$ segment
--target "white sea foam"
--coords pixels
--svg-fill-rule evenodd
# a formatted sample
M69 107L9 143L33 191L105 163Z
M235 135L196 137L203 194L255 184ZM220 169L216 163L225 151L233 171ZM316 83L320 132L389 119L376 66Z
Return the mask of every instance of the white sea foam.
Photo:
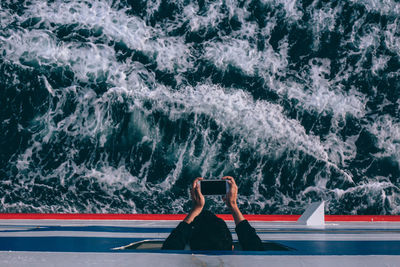
M400 211L398 206L392 204L398 203L400 194L399 195L400 189L396 186L391 183L391 182L375 180L369 182L363 183L345 190L337 189L337 188L330 191L330 192L337 201L342 201L348 198L356 199L358 203L351 212L351 214L356 214L363 213L370 208L373 207L376 209L380 208L384 212L388 214L396 214Z
M262 0L263 3L268 3L273 5L274 6L278 6L282 5L285 12L286 17L289 21L292 20L300 20L303 14L299 7L301 6L300 1L282 0Z
M385 42L387 48L394 53L395 53L400 56L400 38L399 34L400 30L400 19L396 18L393 23L389 23L386 28L384 32Z
M376 153L376 157L389 157L393 159L393 160L397 162L397 166L400 166L400 123L398 119L396 120L391 117L387 115L377 117L372 124L368 125L368 129L373 135L377 137L377 145L381 150L381 152Z
M354 43L360 51L364 52L368 49L373 49L375 50L379 45L381 33L381 29L376 25L366 25L368 26L363 26L363 28L365 32L365 34L363 34L356 37L358 37Z
M400 14L400 5L397 1L379 0L350 0L350 2L356 3L364 6L369 12L373 11L378 12L382 14L392 15L396 15Z
M13 21L23 21L32 17L40 17L44 28L33 27L4 32L0 29L0 53L2 59L29 69L38 66L46 68L66 67L72 71L75 79L70 87L60 88L43 74L40 79L48 92L50 101L48 110L30 122L41 130L33 133L27 149L19 154L15 163L21 183L19 190L31 190L35 179L44 180L56 179L74 195L81 193L71 179L96 180L108 201L91 199L81 207L67 199L57 199L66 203L63 207L53 203L44 207L33 201L31 206L22 202L6 203L3 196L0 201L11 210L30 209L37 211L90 212L127 211L110 206L111 199L127 205L133 211L141 211L132 200L114 192L125 189L147 197L148 203L172 189L186 168L192 168L205 177L219 175L248 166L240 158L242 151L249 151L257 162L249 177L238 177L251 180L254 194L239 196L239 203L244 204L250 201L260 209L279 203L281 212L291 212L290 203L309 201L308 193L330 200L368 193L390 203L391 211L400 212L395 206L399 201L397 187L389 181L375 177L345 190L328 188L332 169L347 181L352 183L352 174L346 169L357 154L357 135L343 137L341 133L347 114L361 121L366 115L366 96L359 92L357 87L343 88L342 80L347 80L353 72L362 72L368 55L372 50L372 74L377 75L385 69L390 58L376 53L382 38L390 51L399 54L398 19L382 30L375 25L364 25L365 16L354 23L350 41L355 48L352 53L361 55L361 60L354 66L343 63L337 76L331 78L331 61L326 58L314 58L302 69L295 73L289 69L289 41L285 36L274 49L267 40L276 25L275 18L268 19L262 29L254 22L247 21L250 11L247 2L242 9L234 1L206 3L206 12L200 15L197 4L190 4L178 15L179 20L152 27L139 17L127 15L126 10L114 10L109 1L55 1L51 3L32 1L28 9L20 17L0 9L1 26L3 30ZM135 176L130 172L123 161L117 164L109 162L106 153L101 154L95 163L77 165L74 160L80 152L73 143L88 140L97 150L106 147L113 132L119 125L111 115L112 105L127 105L125 112L131 114L128 122L129 142L149 147L151 153L158 153L164 134L152 114L163 114L171 123L188 122L190 129L187 138L181 142L177 136L163 148L167 155L162 159L172 166L167 174L154 182L147 182L154 155L144 162ZM209 81L189 86L180 74L193 69L197 59L205 59L224 72L230 64L247 75L262 78L269 90L275 91L280 99L275 103L257 99L249 93L237 88L224 88ZM270 190L264 184L263 170L267 162L286 156L285 163L295 168L305 154L323 163L323 167L309 166L302 177L295 177L302 186L313 184L294 197L279 191L282 186L290 186L281 183L281 172L273 174L275 196L267 199L261 192ZM192 44L186 44L183 36L170 36L170 31L188 21L191 31L217 27L226 17L238 19L242 26L227 36L217 33L217 38L203 43L204 53L197 58L192 55ZM400 164L400 125L397 119L384 115L365 127L377 138L380 151L373 156L388 157ZM114 41L121 41L130 49L141 52L157 65L158 70L173 73L178 85L174 88L158 83L154 73L141 63L132 60L118 61L114 47L108 45ZM278 103L293 99L299 114L306 111L319 117L331 115L332 119L327 133L317 136L312 129L307 133L299 118L289 118L285 109ZM46 145L61 142L60 136L67 136L72 145L65 153L66 160L48 172L32 166ZM318 49L321 33L331 31L340 8L333 9L325 8L311 12L312 30L315 38L314 51ZM288 24L296 23L303 15L299 2L279 0L263 1L284 10ZM88 37L84 43L73 39L74 32L60 40L54 32L61 25L72 25L78 29L90 29L101 34ZM395 5L368 1L364 6L382 12L397 12ZM170 201L173 212L182 212L187 199L180 197ZM225 133L233 138L233 143L227 148L226 157L220 159ZM95 85L99 83L107 83L107 91L99 94L83 84ZM147 2L148 17L157 10L161 2ZM256 44L257 33L265 37L264 49L259 51ZM69 113L64 110L70 100L76 105ZM359 210L375 204L372 197ZM319 167L316 175L310 172ZM386 193L390 188L395 193ZM314 180L308 181L310 174Z
M373 74L378 75L379 75L379 71L381 71L385 69L389 60L392 58L388 56L382 56L376 57L375 55L372 59L372 66L371 70Z
M39 13L45 21L60 24L58 25L71 24L78 24L80 28L98 29L102 31L104 35L103 37L117 41L123 41L130 49L144 52L148 56L156 58L159 70L178 71L183 71L191 67L192 61L189 48L185 45L182 37L171 37L167 35L159 29L147 26L144 21L137 17L133 16L127 16L124 10L116 10L112 9L109 3L100 1L88 2L63 2L57 1L51 4L43 3L37 3L29 8L26 15L37 16Z
M283 44L280 47L280 54L276 53L270 45L262 52L258 51L255 47L245 40L227 38L221 43L209 43L205 45L205 59L211 61L219 68L225 70L229 64L240 69L246 74L252 76L256 74L264 78L268 86L284 97L300 101L300 105L306 110L313 112L333 114L336 117L344 117L347 113L357 117L362 117L365 112L365 97L361 94L353 90L345 92L341 89L339 77L332 81L327 78L330 73L330 61L327 59L314 59L310 62L308 71L303 74L295 74L303 77L303 82L310 81L308 89L305 84L293 81L289 78L285 81L281 81L276 79L278 75L281 76L285 71L288 65L287 54L287 45Z
M220 11L221 6L223 2L214 2L209 4L205 14L198 15L199 9L197 5L189 5L185 7L183 13L187 18L191 18L189 24L192 31L197 31L203 28L210 28L208 27L214 28L220 23L223 16Z
M300 150L326 163L328 167L331 167L342 174L344 180L352 181L351 175L345 171L340 169L339 164L353 156L349 149L350 144L343 142L333 142L329 140L325 143L321 143L318 137L306 134L304 128L300 125L298 121L286 118L282 113L282 107L265 101L254 101L251 96L241 90L237 90L232 92L226 92L221 88L210 85L202 85L195 88L188 87L184 90L174 92L166 91L162 92L152 91L151 95L158 108L168 113L171 120L175 120L188 113L205 114L213 118L221 128L244 138L245 145L239 145L241 150L249 146L257 151L261 155L278 156L286 150ZM180 109L176 110L174 105L169 105L170 101L185 107L185 113ZM331 144L335 146L326 148L324 147ZM341 152L341 157L336 155ZM340 152L336 152L337 148Z
M34 30L25 32L18 32L7 38L0 37L0 41L3 45L1 50L5 51L8 59L16 63L20 62L23 65L33 66L38 65L51 66L55 64L59 66L69 66L74 73L77 79L82 82L92 82L108 80L113 83L119 83L124 81L126 69L121 69L122 66L116 62L114 50L108 46L91 44L83 45L76 43L70 43L66 44L62 42L57 42L53 34L49 32L41 30Z
M6 28L8 24L9 25L13 20L13 17L9 11L4 9L0 9L0 25L2 29Z
M337 18L337 14L339 10L338 8L333 9L329 7L323 7L320 9L312 9L310 10L311 16L311 25L313 32L313 36L315 36L314 43L314 50L318 50L320 45L320 41L321 33L322 33L326 31L334 31L335 29L335 21Z
M248 41L238 40L226 40L221 43L209 43L205 48L205 52L204 57L208 60L212 60L215 65L219 68L225 69L227 65L232 65L240 69L248 75L254 75L255 68L256 68L259 62L259 56L257 50L248 43Z
M169 70L184 71L192 67L192 57L188 48L179 37L164 37L161 31L147 26L136 17L128 17L121 11L113 11L108 5L101 2L95 2L91 9L88 4L78 5L67 3L62 3L55 8L42 3L30 8L32 14L42 14L48 21L58 23L81 23L83 27L101 27L107 37L126 42L130 48L149 53L157 57L158 69L163 70ZM274 75L282 72L287 67L287 52L283 45L281 54L276 54L270 46L262 52L257 51L247 40L225 38L222 43L209 43L205 45L205 58L213 61L216 66L223 69L230 64L240 69L249 75L254 75L255 71L270 80L274 80ZM358 117L363 114L363 99L356 95L345 95L336 89L329 91L325 85L322 89L311 95L303 89L303 85L280 83L273 83L271 88L287 96L301 101L305 109L316 109L320 114L325 107L330 112L336 112L342 116L347 112ZM86 50L81 48L75 49L74 44L58 47L54 40L48 33L39 32L34 34L30 32L20 37L20 40L29 40L30 35L41 35L39 40L32 42L26 41L25 45L18 44L17 47L24 47L29 44L32 50L39 50L37 54L44 59L54 56L62 61L64 55L72 55L78 58L71 58L70 61L86 60L89 55L97 54L94 58L101 62L93 64L79 64L88 67L97 66L97 73L108 75L112 71L118 72L118 67L112 66L114 56L110 48L99 45L90 45ZM84 81L87 69L84 69L78 72ZM115 73L114 77L124 78L124 73ZM155 41L151 40L150 36L161 36ZM12 43L18 43L18 40L12 40Z
M133 89L130 96L141 99L151 99L155 101L161 110L168 113L170 119L174 120L187 113L205 114L214 118L219 125L224 129L235 132L241 136L246 136L246 142L253 147L258 147L260 152L264 150L276 153L276 147L286 147L292 149L299 149L323 161L330 161L323 147L316 136L308 136L301 125L297 121L286 118L282 113L282 108L278 105L262 101L255 101L247 94L240 90L228 92L212 85L205 85L194 88L188 87L184 90L170 92L167 87L159 86L157 90L150 91L144 87L133 88L129 85L141 84L136 73L127 65L116 61L114 51L105 45L89 44L84 46L73 43L66 44L56 41L51 32L40 30L31 31L14 33L9 39L2 38L9 59L15 62L21 61L26 62L37 60L39 64L49 65L54 63L63 66L70 66L79 81L92 82L103 75L105 80L115 85ZM106 114L107 108L103 107L108 101L107 94L97 100L91 91L77 95L79 105L75 112L55 125L48 121L47 131L43 140L48 141L52 132L63 131L75 135L99 138L99 145L104 145L108 130L112 125ZM60 5L58 9L52 10L47 4L39 4L31 10L40 14L50 21L58 23L84 23L92 26L100 24L111 35L117 35L121 30L113 31L114 24L125 24L120 21L112 21L102 22L101 15L107 11L112 12L107 5L99 4L92 9L84 5L75 6L68 3ZM270 48L261 54L242 40L233 40L237 45L233 52L228 52L235 46L229 45L222 47L227 50L226 60L231 59L233 63L243 70L253 73L256 65L268 60L274 63L279 62L280 66L276 64L262 66L261 70L269 69L273 72L277 72L285 67L287 62ZM171 103L177 103L185 106L185 111L169 109ZM145 30L145 34L140 35L140 29L138 37L144 39L151 34L152 30ZM61 100L52 117L60 112L63 104ZM316 105L321 105L321 97L316 96ZM137 49L143 48L137 42L132 45ZM156 47L156 51L162 53L163 47ZM137 26L137 18L129 21ZM306 99L308 103L314 103L310 99ZM69 129L76 129L80 132L74 132ZM161 61L162 66L169 65ZM89 110L94 106L94 113ZM214 55L208 58L219 58ZM86 114L82 119L80 114ZM217 66L224 67L225 63ZM332 94L325 98L332 98ZM177 44L174 40L171 44ZM171 56L177 57L175 53ZM124 16L114 16L120 18ZM264 145L268 144L269 148Z

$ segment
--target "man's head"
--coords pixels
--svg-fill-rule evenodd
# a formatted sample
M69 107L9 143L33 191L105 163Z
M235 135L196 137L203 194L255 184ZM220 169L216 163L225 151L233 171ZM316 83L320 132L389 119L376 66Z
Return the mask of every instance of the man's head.
M224 220L219 218L209 211L204 210L193 220L192 225L193 229L192 234L190 241L190 246L192 250L232 250L232 237L230 232Z

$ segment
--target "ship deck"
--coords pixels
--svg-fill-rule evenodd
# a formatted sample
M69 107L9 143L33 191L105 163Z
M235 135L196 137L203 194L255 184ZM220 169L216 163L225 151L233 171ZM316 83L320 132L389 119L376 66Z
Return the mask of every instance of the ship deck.
M251 216L247 218L270 249L262 252L236 250L232 251L160 251L160 244L185 215L113 215L53 215L39 214L27 215L0 215L0 266L54 266L89 265L106 266L115 265L154 266L158 264L165 266L241 266L262 266L267 264L285 266L339 266L396 266L400 261L400 216L325 216L325 225L317 226L309 226L295 223L299 216ZM237 241L232 218L227 215L220 215L227 223L232 232L234 241ZM146 244L138 246L128 246L134 242Z

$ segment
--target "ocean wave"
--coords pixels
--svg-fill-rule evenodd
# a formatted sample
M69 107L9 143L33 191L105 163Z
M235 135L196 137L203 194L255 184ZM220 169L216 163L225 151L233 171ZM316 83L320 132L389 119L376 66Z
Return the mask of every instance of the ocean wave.
M277 0L243 2L229 1L198 2L178 1L136 2L132 5L124 1L58 1L48 2L38 1L21 2L3 1L0 11L0 64L1 146L6 147L0 158L0 185L2 212L142 212L152 213L185 212L190 206L187 189L192 179L198 176L216 178L229 174L236 178L240 190L239 203L245 213L300 213L308 202L326 200L329 213L368 214L398 214L400 169L399 72L400 63L398 5L395 1L345 1L334 3ZM216 212L223 212L220 201L211 197L209 207Z

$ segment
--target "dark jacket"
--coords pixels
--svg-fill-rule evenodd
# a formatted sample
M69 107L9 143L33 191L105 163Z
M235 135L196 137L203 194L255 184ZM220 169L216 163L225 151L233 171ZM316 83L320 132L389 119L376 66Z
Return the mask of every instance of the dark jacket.
M244 220L236 226L235 230L238 236L239 242L243 250L250 251L260 251L264 250L262 242L256 233L255 229L249 224L247 220ZM188 243L191 235L192 227L191 225L183 221L182 221L171 233L168 237L163 244L162 249L169 250L183 250Z

